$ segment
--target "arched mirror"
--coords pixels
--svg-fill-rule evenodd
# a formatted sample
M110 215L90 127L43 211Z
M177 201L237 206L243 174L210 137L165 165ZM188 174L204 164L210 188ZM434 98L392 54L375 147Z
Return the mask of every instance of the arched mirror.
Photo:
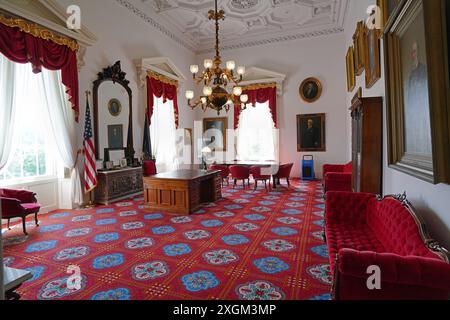
M114 153L116 158L122 154L126 157L128 164L132 164L135 152L133 145L132 108L132 89L128 86L129 82L126 78L126 73L122 71L120 61L111 66L105 68L102 72L98 74L98 79L94 82L93 95L95 120L94 125L96 149L96 158L105 161L110 161L110 155Z

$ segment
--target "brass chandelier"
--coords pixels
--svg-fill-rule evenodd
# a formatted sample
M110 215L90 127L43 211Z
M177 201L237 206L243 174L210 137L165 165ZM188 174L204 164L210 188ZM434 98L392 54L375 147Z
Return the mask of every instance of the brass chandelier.
M190 65L190 71L196 84L203 83L203 95L193 102L195 92L190 90L186 91L186 97L188 100L188 105L193 109L200 106L204 112L209 108L215 110L219 116L222 110L229 111L233 105L240 104L241 108L245 109L245 105L248 101L248 95L242 94L243 90L238 84L242 82L245 71L245 66L239 66L236 71L237 77L235 74L236 65L235 61L228 61L225 68L221 67L222 62L220 54L219 39L219 20L225 20L225 10L218 11L218 1L215 0L215 9L208 12L209 16L209 20L215 20L216 30L216 43L215 47L216 53L214 60L208 59L204 60L204 65L205 69L198 78L197 74L199 71L199 65ZM229 93L227 88L229 84L233 85L232 93Z

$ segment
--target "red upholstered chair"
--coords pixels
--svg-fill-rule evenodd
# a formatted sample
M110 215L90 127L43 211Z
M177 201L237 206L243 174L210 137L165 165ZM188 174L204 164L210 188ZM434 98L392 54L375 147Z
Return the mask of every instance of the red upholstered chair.
M292 163L288 163L290 164L286 164L280 165L279 169L277 174L273 175L274 183L274 187L276 187L281 184L281 179L286 179L287 181L288 187L290 187L290 175L294 164Z
M234 181L234 186L236 186L238 180L242 180L244 189L245 189L245 182L247 179L249 187L250 185L250 180L249 182L250 174L250 170L248 167L242 166L230 166L230 168L229 168L232 178Z
M35 193L26 190L22 190L0 189L0 202L2 213L2 219L7 219L8 221L7 226L10 230L10 219L15 218L22 218L23 231L25 235L27 235L26 226L26 217L34 213L36 226L39 226L39 224L37 216L40 209L40 205L37 202Z
M229 185L229 177L230 171L227 165L210 165L209 168L209 170L216 170L221 171L222 185L223 187L223 182L224 180L228 183L226 184Z
M144 176L146 177L156 175L157 173L156 165L154 161L147 160L143 162Z
M253 178L255 181L255 190L257 189L258 181L264 181L265 187L267 190L267 182L269 182L269 189L270 187L270 183L271 175L263 175L261 174L261 170L262 168L258 166L254 166L250 168L250 173L252 174Z
M389 196L381 200L375 195L361 193L341 192L332 191L327 193L325 230L331 270L334 275L333 295L335 299L342 300L447 300L450 293L450 253L429 236L422 220L416 213L414 209L404 196ZM379 266L381 273L380 284L381 290L370 290L367 285L368 278L374 273L367 274L370 266Z
M327 164L323 166L323 182L324 192L333 191L352 191L352 162L345 165L333 165Z

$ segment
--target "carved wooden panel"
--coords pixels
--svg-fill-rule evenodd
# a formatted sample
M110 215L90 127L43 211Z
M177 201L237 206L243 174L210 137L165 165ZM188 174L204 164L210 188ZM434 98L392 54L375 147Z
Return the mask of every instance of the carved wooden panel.
M95 198L97 203L102 204L106 204L123 199L130 195L137 194L143 191L143 177L142 168L130 168L121 170L106 172L98 172L98 184L95 190Z

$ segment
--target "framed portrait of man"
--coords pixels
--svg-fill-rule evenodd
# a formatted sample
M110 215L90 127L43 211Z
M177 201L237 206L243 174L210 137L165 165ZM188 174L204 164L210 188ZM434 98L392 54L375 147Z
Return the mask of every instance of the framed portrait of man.
M388 25L384 39L386 51L385 67L387 82L387 95L389 158L389 165L395 169L432 183L450 182L450 124L448 119L445 115L450 113L450 107L447 102L448 92L445 82L449 80L448 67L447 37L442 31L446 24L445 15L432 15L431 12L441 12L445 2L438 0L405 0L392 18L394 23Z
M306 114L304 115L297 115L297 152L326 152L326 114Z
M116 149L123 148L124 144L123 143L123 125L108 125L108 147L112 149Z
M204 132L203 136L205 147L209 147L213 151L226 151L227 149L226 131L228 127L228 118L205 118L203 121L203 132Z

